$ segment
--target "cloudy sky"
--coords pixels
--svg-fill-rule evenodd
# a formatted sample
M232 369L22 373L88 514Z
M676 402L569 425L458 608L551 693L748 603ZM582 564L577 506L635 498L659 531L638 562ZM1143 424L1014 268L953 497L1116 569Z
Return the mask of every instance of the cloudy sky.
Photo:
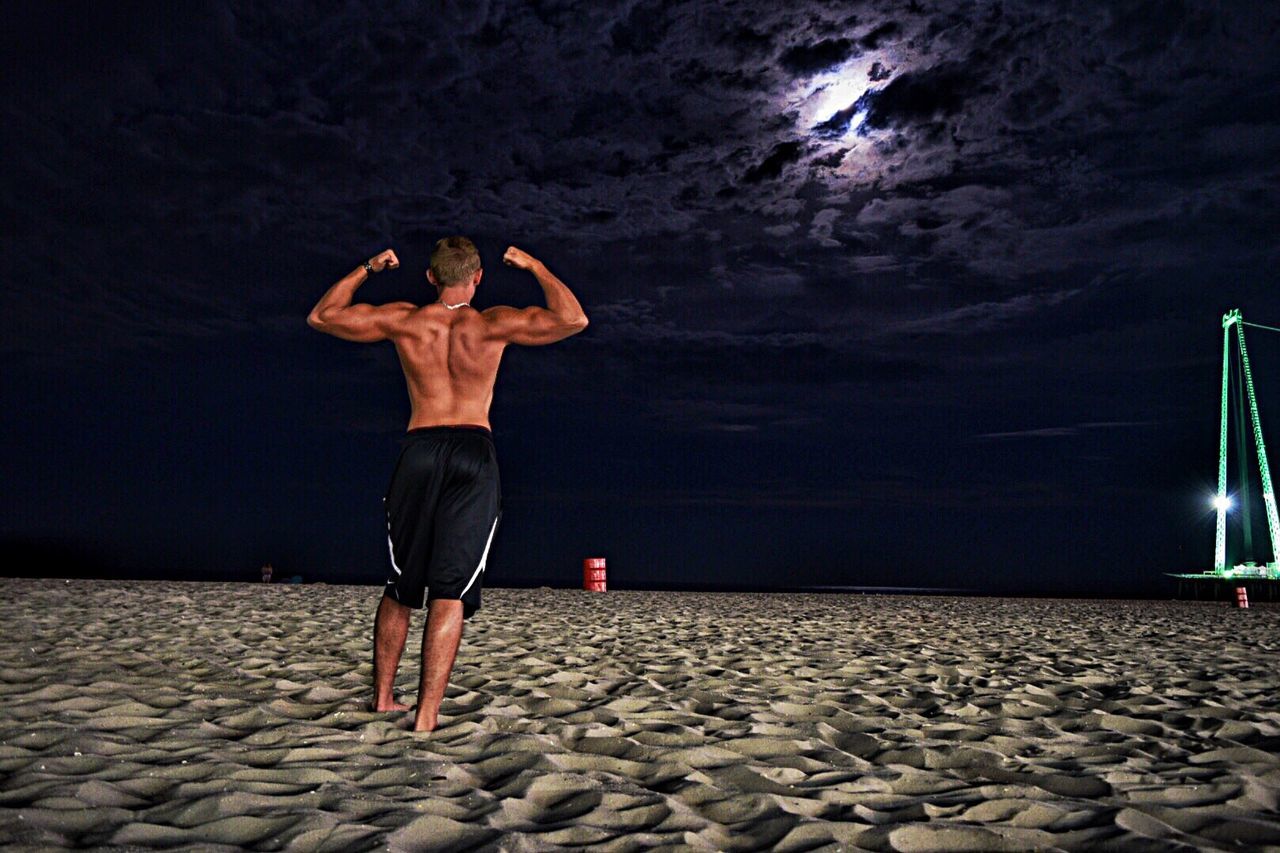
M509 243L536 254L577 292L593 323L584 334L552 348L508 351L492 414L507 502L487 581L573 583L584 556L607 555L614 583L912 585L986 590L1168 593L1160 573L1211 567L1223 311L1240 307L1248 320L1280 326L1275 270L1280 259L1280 9L1268 2L949 3L533 2L270 4L26 4L5 29L0 80L4 402L0 536L58 546L117 569L219 577L251 572L264 561L311 578L376 581L385 570L380 503L409 411L392 346L348 344L310 331L304 317L326 287L373 253L394 247L403 263L360 291L365 301L433 300L421 275L435 238L460 232L476 239L487 269L477 305L538 303L536 282L499 264ZM1280 429L1280 333L1249 329L1264 430Z

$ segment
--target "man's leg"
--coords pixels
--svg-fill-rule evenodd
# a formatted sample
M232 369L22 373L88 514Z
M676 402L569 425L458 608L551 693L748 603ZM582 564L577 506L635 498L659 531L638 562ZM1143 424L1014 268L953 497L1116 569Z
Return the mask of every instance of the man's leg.
M463 605L460 600L436 599L428 603L428 621L424 628L421 679L413 731L431 731L437 726L437 716L458 650L463 626Z
M373 707L376 712L411 710L410 706L395 702L393 694L395 675L406 640L410 616L410 608L399 603L384 593L375 618L374 643L374 685L375 695Z

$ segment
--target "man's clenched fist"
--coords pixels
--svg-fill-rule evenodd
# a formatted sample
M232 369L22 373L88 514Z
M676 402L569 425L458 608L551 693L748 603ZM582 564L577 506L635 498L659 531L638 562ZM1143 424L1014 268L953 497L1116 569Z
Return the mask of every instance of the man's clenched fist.
M509 246L504 254L503 259L504 264L525 270L531 269L537 262L535 258L521 250L513 246Z
M380 272L388 268L394 269L399 267L399 261L393 250L388 249L371 258L369 262L375 272Z

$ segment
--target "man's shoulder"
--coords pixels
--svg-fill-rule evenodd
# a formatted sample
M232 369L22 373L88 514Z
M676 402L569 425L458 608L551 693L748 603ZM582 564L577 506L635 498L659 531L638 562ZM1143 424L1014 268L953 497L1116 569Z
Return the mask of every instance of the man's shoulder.
M485 335L492 340L506 344L515 332L527 323L527 309L506 305L496 305L479 312L479 316L485 330Z
M390 319L399 319L409 317L423 307L409 302L392 302L373 306L374 309L378 314Z
M499 305L490 307L478 313L480 317L491 329L500 329L519 322L527 310L507 305Z
M392 302L373 306L373 310L380 326L389 337L396 338L406 335L412 335L415 329L420 327L423 306L408 302Z

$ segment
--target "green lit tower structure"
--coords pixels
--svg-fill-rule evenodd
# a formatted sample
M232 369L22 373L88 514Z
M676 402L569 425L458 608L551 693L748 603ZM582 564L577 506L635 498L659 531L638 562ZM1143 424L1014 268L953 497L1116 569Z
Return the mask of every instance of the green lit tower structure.
M1223 365L1220 416L1220 445L1217 492L1214 502L1216 517L1214 570L1193 574L1178 574L1179 578L1232 580L1248 578L1280 580L1280 552L1276 549L1280 538L1280 522L1268 463L1243 326L1258 326L1244 321L1238 308L1223 314ZM1229 407L1228 400L1233 368L1236 368L1238 409L1237 433L1240 438L1238 451L1242 481L1240 485L1240 514L1246 551L1251 550L1252 537L1248 485L1245 481L1247 469L1247 443L1244 439L1244 404L1246 400L1256 454L1272 554L1271 562L1260 565L1254 560L1231 566L1227 565L1226 542L1226 517L1233 502L1227 488Z

